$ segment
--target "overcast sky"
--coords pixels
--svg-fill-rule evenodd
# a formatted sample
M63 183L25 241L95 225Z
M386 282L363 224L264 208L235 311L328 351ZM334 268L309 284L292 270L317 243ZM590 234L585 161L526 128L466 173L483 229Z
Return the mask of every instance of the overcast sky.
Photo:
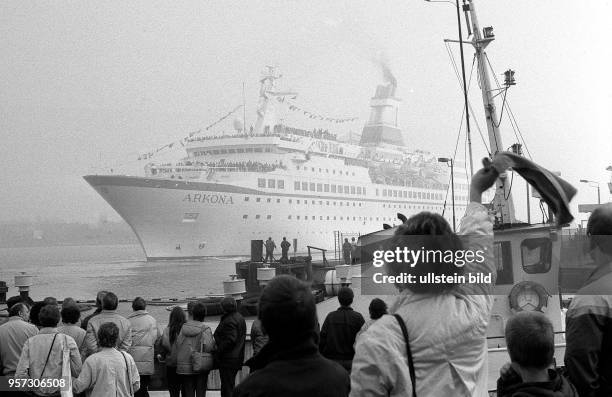
M242 102L242 82L246 86L247 125L254 122L259 76L265 65L277 65L283 76L283 85L300 93L295 103L329 117L360 117L357 122L340 125L341 132L360 132L369 113L369 100L383 76L373 60L385 54L398 81L398 95L403 101L399 117L410 147L427 149L441 155L452 155L461 117L462 95L442 39L457 37L455 8L449 3L434 4L419 0L383 1L219 1L4 1L0 2L0 92L1 170L0 221L46 218L89 222L104 214L116 220L117 215L81 177L105 166L132 173L141 172L143 164L135 161L137 154L180 138L211 123ZM486 50L498 76L509 67L516 70L517 85L509 91L508 100L535 161L552 170L557 170L580 191L573 204L596 202L596 189L577 182L583 178L602 182L602 201L609 201L607 166L612 165L612 134L610 123L612 105L611 2L604 0L573 1L563 0L492 0L476 2L481 26L494 26L496 39ZM478 88L472 84L471 100L486 134ZM505 116L501 127L506 148L516 141ZM474 157L479 160L485 153L481 138L474 127ZM309 120L287 116L289 124L312 127ZM469 74L473 51L466 46L466 64ZM516 202L525 201L518 186ZM231 129L230 120L219 128ZM333 130L339 125L319 125Z

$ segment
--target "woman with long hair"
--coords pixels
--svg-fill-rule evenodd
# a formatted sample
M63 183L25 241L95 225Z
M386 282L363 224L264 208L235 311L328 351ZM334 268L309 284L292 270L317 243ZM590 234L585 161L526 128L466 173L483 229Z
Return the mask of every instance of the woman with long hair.
M166 373L168 388L171 397L179 397L182 385L179 377L176 372L177 368L177 348L176 341L184 323L186 323L186 317L182 308L177 306L172 309L169 318L169 323L163 332L162 341L162 347L165 353Z

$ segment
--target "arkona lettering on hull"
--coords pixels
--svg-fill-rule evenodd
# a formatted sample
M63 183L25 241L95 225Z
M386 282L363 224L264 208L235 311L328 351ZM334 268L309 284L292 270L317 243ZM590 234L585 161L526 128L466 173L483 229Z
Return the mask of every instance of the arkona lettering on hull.
M209 204L233 205L233 197L224 195L216 194L194 193L187 193L182 201L195 202Z

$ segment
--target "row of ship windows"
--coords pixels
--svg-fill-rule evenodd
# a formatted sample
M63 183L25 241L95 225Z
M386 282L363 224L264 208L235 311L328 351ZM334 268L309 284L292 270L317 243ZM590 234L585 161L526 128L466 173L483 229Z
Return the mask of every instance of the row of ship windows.
M342 175L349 175L349 172L347 171L338 170L337 174ZM303 166L302 167L303 171L308 171L309 167ZM322 168L318 168L318 173L323 173L323 169ZM315 167L310 167L311 172L317 172L315 171ZM330 169L324 169L325 173L330 173ZM332 168L332 174L336 174L336 170ZM296 170L300 170L300 165L296 166ZM352 172L352 176L356 176L354 172Z
M319 216L318 220L342 220L351 221L351 217L353 221L387 221L392 222L397 220L396 218L388 217L362 217L352 216L354 217L346 216ZM295 219L296 220L310 220L314 221L317 220L317 216L312 215L311 217L307 215L303 216L298 215L294 218L292 215L288 215L287 218L289 220ZM266 220L271 220L273 215L266 215ZM258 219L262 219L261 215L258 214L253 218ZM245 220L250 217L246 214L242 216ZM430 209L436 209L431 207Z
M308 191L325 192L351 194L366 195L366 188L359 186L354 186L329 184L301 182L296 181L294 184L294 190L299 191Z
M297 199L295 204L301 204L302 202L306 205L308 204L308 200L304 199L304 200ZM336 206L339 202L339 206L343 206L345 202L339 201L341 202L332 201L332 205ZM357 203L353 202L352 205L353 207L357 206L362 207L362 202ZM250 201L250 196L245 196L243 201ZM259 197L256 197L255 202L260 202L263 200ZM311 205L316 205L317 201L315 200L311 200ZM270 197L265 200L269 203L273 202ZM318 205L323 205L323 200L318 200ZM293 203L293 199L288 199L288 203L291 204ZM276 198L276 203L280 203L281 199ZM325 201L326 205L330 206L330 201ZM346 206L350 206L350 202L346 202Z
M299 191L307 191L332 193L349 194L366 195L366 187L329 184L307 182L294 181L294 190ZM416 199L443 200L443 194L439 193L423 192L419 192L407 190L402 190L382 189L382 197L412 198ZM272 188L285 189L284 180L267 179L263 178L258 178L258 188ZM455 196L458 201L467 200L467 196ZM380 196L380 191L376 188L376 196Z
M442 209L442 206L424 206L400 204L383 204L382 207L385 208L390 208L419 209ZM345 206L344 202L340 201L332 201L326 200L325 205L329 206L330 204L334 206L338 205L341 206ZM303 204L308 205L309 201L305 199L303 200L297 199L295 204L301 204L303 201ZM361 207L363 203L359 202L357 203L353 202L352 205L354 207ZM262 197L256 197L255 202L262 202ZM324 200L318 200L318 206L319 205L324 205ZM245 196L243 201L250 201L250 196ZM317 205L317 200L310 200L312 205ZM267 198L265 202L272 203L272 198ZM293 204L293 199L288 199L288 204ZM280 203L281 199L277 198L275 203ZM346 202L346 206L351 206L351 202ZM457 197L457 201L460 201L460 197ZM457 206L461 206L461 204L457 204Z
M252 152L259 153L265 152L269 153L273 150L269 147L261 148L263 147L258 147L252 148L247 148L225 149L218 149L206 151L193 151L193 155L197 157L205 155L219 154L238 153L254 153Z

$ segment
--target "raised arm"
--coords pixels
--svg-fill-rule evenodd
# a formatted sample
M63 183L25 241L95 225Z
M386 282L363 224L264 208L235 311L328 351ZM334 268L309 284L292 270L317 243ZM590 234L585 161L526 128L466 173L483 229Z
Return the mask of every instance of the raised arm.
M465 276L481 274L491 274L491 283L485 282L464 284L458 287L458 291L463 294L482 295L488 295L492 293L492 289L497 275L493 253L493 225L492 220L482 202L482 193L492 186L499 175L486 158L483 162L484 167L473 175L470 188L470 202L462 219L460 225L459 235L461 235L465 250L474 253L474 261L467 261L464 270Z

